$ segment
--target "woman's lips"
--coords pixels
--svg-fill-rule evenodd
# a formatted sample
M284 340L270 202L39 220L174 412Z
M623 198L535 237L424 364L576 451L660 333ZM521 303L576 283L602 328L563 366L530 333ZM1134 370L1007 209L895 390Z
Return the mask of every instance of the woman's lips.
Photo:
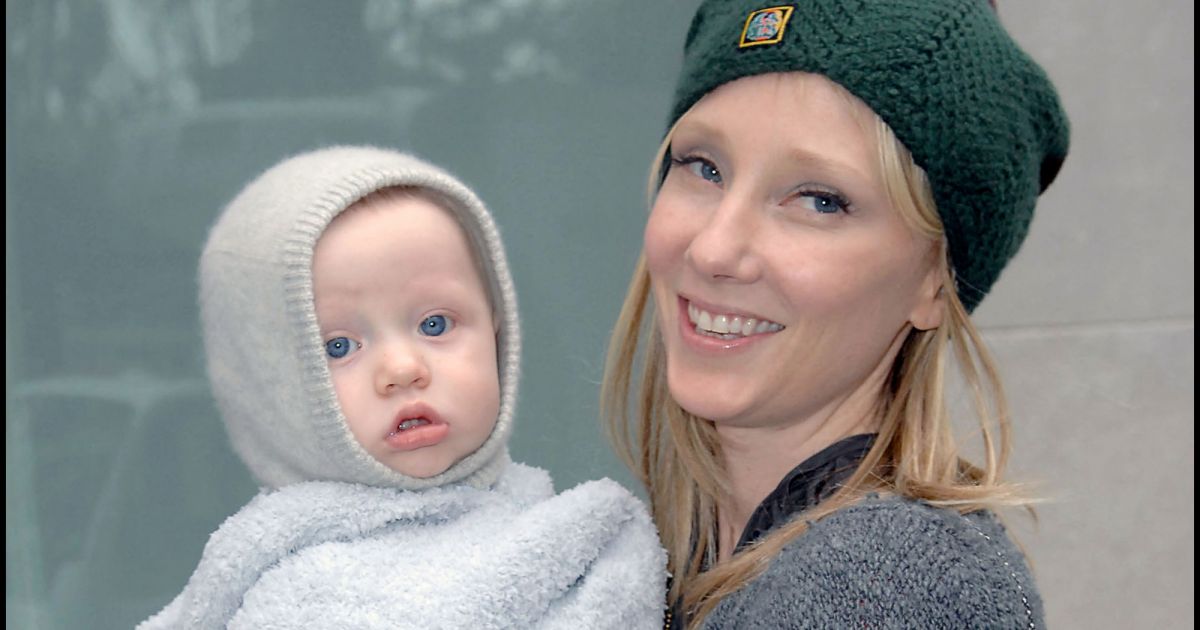
M758 334L728 338L723 338L701 333L696 331L696 325L691 322L688 312L690 301L680 295L677 299L677 316L679 333L684 344L694 350L707 353L718 352L726 352L746 348L761 341L773 336L775 330Z

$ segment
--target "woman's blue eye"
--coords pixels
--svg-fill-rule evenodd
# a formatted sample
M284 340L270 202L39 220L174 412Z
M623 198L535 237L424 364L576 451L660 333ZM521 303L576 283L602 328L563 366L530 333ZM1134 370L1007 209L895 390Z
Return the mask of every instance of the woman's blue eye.
M341 336L326 341L325 346L327 354L330 358L339 359L344 357L357 348L358 344L354 341L347 337Z
M439 336L445 333L451 324L444 315L433 315L426 318L421 322L420 327L422 334L429 336Z
M833 214L847 211L849 207L849 202L842 196L834 193L824 192L802 192L799 196L805 206L820 214Z
M719 184L723 181L721 174L713 164L705 160L699 159L695 159L687 163L687 167L696 175L708 181Z
M672 158L673 164L687 169L692 174L700 178L718 185L724 182L719 170L710 162L704 158L694 157L688 157L680 159Z

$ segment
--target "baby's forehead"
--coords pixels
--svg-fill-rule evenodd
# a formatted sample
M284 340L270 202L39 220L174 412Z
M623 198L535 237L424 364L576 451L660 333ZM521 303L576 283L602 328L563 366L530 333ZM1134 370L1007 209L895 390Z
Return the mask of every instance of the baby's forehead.
M419 186L389 186L370 192L349 205L331 220L322 237L350 216L359 216L368 221L371 213L392 210L405 211L399 207L415 201L435 209L451 219L459 235L464 237L472 266L484 286L489 307L494 311L497 307L498 283L489 251L481 236L477 224L473 230L474 221L468 210L438 190Z
M465 228L454 203L444 195L432 189L416 186L390 186L373 191L366 194L352 203L332 219L331 224L339 221L352 214L356 214L374 210L381 210L392 209L399 205L415 201L422 202L439 210L454 219L460 230L466 232Z

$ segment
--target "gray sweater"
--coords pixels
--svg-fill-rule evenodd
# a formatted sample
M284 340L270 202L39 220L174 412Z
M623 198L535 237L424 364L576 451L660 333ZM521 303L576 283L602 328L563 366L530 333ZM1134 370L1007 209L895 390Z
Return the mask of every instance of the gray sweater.
M814 523L808 531L785 547L761 576L723 600L706 620L705 628L1044 628L1042 602L1023 556L994 516L982 511L965 516L909 499L890 496L872 497Z

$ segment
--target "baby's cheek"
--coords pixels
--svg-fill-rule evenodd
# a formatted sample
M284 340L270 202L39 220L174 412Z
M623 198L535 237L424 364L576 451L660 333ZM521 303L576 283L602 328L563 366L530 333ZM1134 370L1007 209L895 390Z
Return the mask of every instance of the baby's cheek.
M348 426L357 439L361 442L361 433L365 430L363 423L365 399L369 392L365 390L369 383L361 383L361 376L356 378L353 371L343 366L335 368L331 365L331 373L332 383L339 407Z
M474 417L472 423L480 434L478 438L481 443L491 432L497 420L500 409L500 387L496 375L493 374L479 380L476 395L472 400L472 406L471 413Z
M481 388L479 400L480 404L480 415L491 420L487 421L494 424L496 416L498 415L500 406L500 388L497 375L492 375L481 384Z

